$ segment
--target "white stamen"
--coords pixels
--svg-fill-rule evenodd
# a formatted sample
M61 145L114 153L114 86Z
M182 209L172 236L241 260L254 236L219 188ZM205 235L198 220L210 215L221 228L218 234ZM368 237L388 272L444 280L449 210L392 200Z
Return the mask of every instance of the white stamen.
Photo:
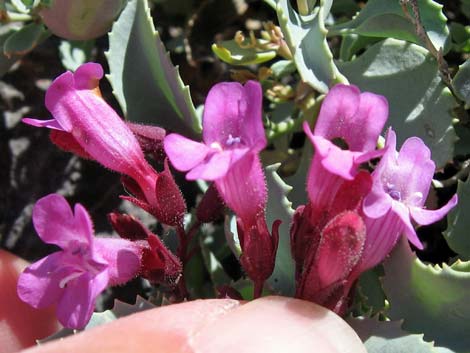
M240 143L241 139L240 137L233 137L230 133L227 139L226 144L226 145L230 146L236 143Z
M82 275L82 272L75 272L67 276L60 281L59 286L61 288L65 288L68 282Z
M221 151L223 150L221 145L219 144L221 143L216 142L212 142L210 145L211 148Z

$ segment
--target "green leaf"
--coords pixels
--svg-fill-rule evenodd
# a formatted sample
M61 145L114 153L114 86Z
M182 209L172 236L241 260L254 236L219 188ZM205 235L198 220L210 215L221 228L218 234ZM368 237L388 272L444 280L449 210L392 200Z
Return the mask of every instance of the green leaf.
M307 195L306 188L308 173L313 156L313 147L309 139L306 137L302 150L301 159L298 168L294 174L286 178L286 182L294 189L289 194L289 198L294 206L296 208L307 203ZM318 116L324 97L323 95L317 97L313 104L304 115L304 119L308 121L311 127L313 126Z
M308 173L311 163L313 156L313 147L309 139L306 138L302 152L300 163L295 174L292 175L286 178L286 182L291 186L292 190L289 194L289 198L294 206L296 209L298 206L306 204L308 200L307 195L306 186Z
M249 301L255 299L253 298L254 290L254 285L252 281L247 279L241 279L230 285L234 288L234 289L238 291L244 300L248 300Z
M266 218L269 229L274 221L280 219L282 223L279 229L279 244L276 259L275 268L272 275L268 280L268 282L275 292L279 294L290 296L294 295L294 287L295 283L294 274L294 265L291 254L290 243L290 235L289 230L294 210L291 207L291 202L287 199L286 195L292 188L283 181L277 173L280 163L266 167L266 175L267 185L269 192L268 201L266 211Z
M10 2L13 6L18 12L26 14L29 13L30 9L35 1L34 2L31 0L10 0Z
M455 93L458 98L465 102L465 109L470 109L470 59L467 59L463 64L459 66L459 69L452 81L452 85L454 88Z
M94 40L88 41L72 41L62 40L59 46L59 53L61 60L62 64L65 69L69 70L74 71L82 64L89 61L94 44Z
M335 0L332 5L331 12L333 16L335 19L343 17L351 17L357 13L360 9L357 2L354 0Z
M343 61L349 61L362 49L381 40L381 39L376 37L372 37L360 36L356 34L347 34L342 37L339 58Z
M464 259L470 260L470 220L468 216L468 211L470 208L470 178L465 182L458 181L458 185L457 192L459 199L457 206L448 214L448 226L444 234L446 240L450 248Z
M276 10L277 2L279 0L261 0L265 3L271 7L272 9Z
M468 18L470 18L470 0L461 0L461 10L464 15Z
M181 133L189 137L196 137L202 129L189 94L189 88L183 84L177 69L172 64L157 31L154 27L147 0L131 0L115 23L109 36L110 49L106 54L110 69L109 80L112 86L116 97L127 118L132 121L156 125Z
M207 273L205 267L204 259L201 252L196 252L189 260L184 267L184 279L186 282L186 286L191 298L202 298L207 297L210 290L210 296L214 297L213 296L213 288L205 288L204 286L208 284L207 277Z
M366 308L367 312L373 315L381 312L385 309L386 305L386 299L385 294L383 290L382 285L380 278L383 277L383 269L381 266L377 266L377 267L366 272L361 275L357 284L356 290L361 298L361 302L362 306Z
M247 65L258 64L266 62L275 58L277 54L276 50L270 50L260 51L255 48L242 48L233 40L228 40L212 45L212 51L216 54L218 58L227 63L233 65Z
M455 145L455 149L454 154L457 156L465 156L469 154L470 154L470 128L466 126L459 123L455 125L455 130L458 137L458 140Z
M3 54L8 57L15 55L23 55L34 49L35 47L49 36L49 32L45 29L44 25L35 23L31 23L24 26L10 36L5 40L3 47Z
M212 241L211 237L199 237L199 243L200 247L205 266L211 278L214 287L230 283L231 279L226 273L224 269L219 261L209 247L209 243Z
M463 52L466 53L470 52L470 26L465 26L461 24L453 21L450 25L450 30L452 41L452 50L459 52Z
M18 29L9 24L10 25L4 25L0 27L0 77L4 75L10 68L18 58L17 56L8 57L3 54L3 47L5 42L11 35L15 33Z
M437 352L433 344L423 340L423 334L411 334L401 329L401 322L393 321L379 321L375 318L348 318L347 322L356 332L363 342L366 348L368 353L381 353L385 352L396 353L435 353Z
M315 89L325 94L331 86L340 82L347 83L346 79L337 69L333 61L333 56L330 50L326 39L327 31L324 24L325 10L324 1L320 1L320 6L316 7L311 15L307 16L301 16L294 11L289 1L280 1L277 5L277 12L280 25L302 80L309 84Z
M364 91L368 91L383 95L388 99L390 112L387 126L392 126L397 133L398 143L401 144L407 138L413 136L419 136L432 151L432 157L438 167L444 166L447 161L452 159L456 137L452 122L453 118L451 114L452 110L457 104L451 93L443 84L434 58L422 47L402 41L391 39L387 39L372 46L363 54L351 62L338 64L342 72L347 76L351 83L358 85Z
M295 290L294 265L291 255L290 248L290 236L289 230L294 210L291 208L291 204L285 195L293 188L283 182L277 173L280 163L265 167L267 186L269 192L266 210L266 221L269 229L272 229L273 222L277 220L283 221L279 228L279 242L274 271L270 278L268 279L268 283L273 291L277 294L292 296ZM228 243L236 257L239 257L241 252L238 239L236 222L236 218L234 216L225 218L225 233Z
M415 27L406 16L401 7L398 0L369 0L364 8L351 21L330 27L329 30L332 34L356 34L364 36L386 38L390 37L407 41L422 45L420 38L417 36ZM421 21L429 37L436 49L442 48L445 54L450 48L449 31L446 25L447 20L442 11L443 6L432 0L419 0L419 6ZM413 12L408 4L408 11L413 17Z
M441 267L437 265L432 266L423 264L411 250L404 236L392 253L391 257L384 262L385 276L383 280L383 286L390 303L389 317L393 320L404 319L403 328L413 333L424 333L425 340L433 340L438 345L460 352L468 352L470 345L470 303L468 295L470 291L470 262L464 262L458 261L451 266L445 264Z
M273 72L274 76L278 79L279 79L287 75L294 73L296 69L294 62L290 60L280 60L276 62L270 67Z

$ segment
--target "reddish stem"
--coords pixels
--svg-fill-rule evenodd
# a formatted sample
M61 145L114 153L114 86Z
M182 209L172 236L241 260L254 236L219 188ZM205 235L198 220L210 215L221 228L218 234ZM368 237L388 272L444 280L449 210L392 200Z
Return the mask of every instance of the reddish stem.
M254 290L253 299L256 299L261 297L263 289L264 283L264 281L254 281Z

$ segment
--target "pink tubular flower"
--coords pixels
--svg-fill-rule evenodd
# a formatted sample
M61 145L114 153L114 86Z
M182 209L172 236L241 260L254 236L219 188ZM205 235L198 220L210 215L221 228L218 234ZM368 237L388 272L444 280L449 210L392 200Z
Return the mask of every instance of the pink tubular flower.
M296 297L311 300L328 307L338 313L344 313L347 307L350 288L357 278L354 269L361 259L366 238L366 227L361 214L362 199L369 192L372 183L370 175L367 171L360 172L359 165L373 158L382 155L384 151L376 149L377 140L388 116L388 103L384 97L367 92L361 93L356 86L335 85L324 99L313 134L306 122L303 129L316 149L307 178L307 191L309 198L307 205L299 207L295 212L291 229L291 251L296 264Z
M265 210L267 199L267 190L261 163L257 154L248 154L236 163L227 173L224 177L215 181L216 186L222 198L237 216L237 228L242 254L240 258L241 265L255 285L255 297L260 296L264 281L273 273L279 237L278 232L280 221L275 221L272 226L272 231L270 235L265 219Z
M326 209L315 209L311 203L299 207L295 212L291 229L291 244L292 254L296 264L296 297L303 299L310 300L327 307L339 314L343 314L347 308L350 288L357 278L354 269L361 259L364 244L366 240L366 227L360 213L363 199L370 189L372 182L369 172L360 171L353 181L344 180L337 191L331 195L331 201Z
M431 185L433 175L435 171L435 165L431 158L431 153L422 140L416 137L407 138L399 152L396 151L396 136L393 130L389 129L386 140L387 150L373 173L373 186L371 191L364 199L363 211L366 217L366 222L368 229L368 240L365 247L365 257L369 261L364 266L371 267L378 263L378 255L385 255L393 248L401 233L405 234L412 243L421 250L423 247L415 232L411 219L421 225L428 225L441 219L458 203L458 196L454 195L446 205L436 210L428 210L423 208Z
M359 169L360 164L383 154L383 150L376 150L377 141L388 116L388 104L386 99L382 96L367 92L361 93L356 86L338 84L331 89L324 99L313 134L305 121L304 130L315 148L315 153L307 179L307 190L310 202L314 208L324 209L331 200L331 195L334 195L344 180L353 180ZM343 149L335 144L343 145Z
M368 92L361 93L356 86L339 84L332 88L323 101L313 135L306 125L304 129L315 147L315 151L321 158L321 163L328 171L345 179L352 180L357 173L359 165L370 159L381 155L381 151L375 151L378 138L388 117L388 103L385 97ZM340 148L335 142L346 144L345 149Z
M206 100L203 119L203 143L193 141L176 134L169 134L164 141L164 148L173 166L180 171L189 171L186 176L187 180L203 179L215 182L216 187L222 199L237 215L238 232L242 249L241 263L248 275L255 283L255 296L260 296L263 282L272 274L278 240L278 222L274 223L271 237L268 230L265 219L265 210L267 199L266 184L258 154L267 144L262 121L262 92L260 84L254 81L249 81L243 86L238 83L219 83L210 90Z
M35 308L42 308L57 304L57 317L64 327L75 329L83 328L91 318L97 296L109 285L116 285L125 283L137 275L140 269L141 254L142 250L135 244L127 240L115 238L94 238L91 219L83 206L76 204L73 212L65 199L57 194L51 194L39 200L35 205L33 211L33 223L38 234L44 242L59 246L62 250L54 253L32 264L21 274L18 283L17 291L20 298Z
M219 179L225 175L231 167L234 164L249 152L256 153L264 149L267 143L261 118L262 91L258 82L249 81L243 86L238 83L220 83L214 86L210 91L205 102L203 124L203 143L196 142L177 134L169 134L164 141L164 148L171 162L176 169L184 172L189 171L185 177L189 180L203 179L212 181Z
M39 127L45 127L65 132L71 136L86 153L89 156L108 168L131 177L139 184L149 202L153 202L155 198L155 183L158 175L147 162L137 140L131 130L117 114L101 97L98 85L103 75L103 68L97 63L87 63L80 66L75 73L66 72L55 79L47 91L45 100L46 106L53 116L53 120L40 120L28 118L22 119L25 123Z

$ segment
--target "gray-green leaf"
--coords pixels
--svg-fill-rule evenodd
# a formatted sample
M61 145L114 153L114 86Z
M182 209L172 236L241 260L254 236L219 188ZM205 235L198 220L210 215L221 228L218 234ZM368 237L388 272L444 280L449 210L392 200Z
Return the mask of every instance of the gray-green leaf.
M82 64L89 60L94 44L94 40L88 41L72 41L62 40L59 46L59 52L62 64L65 69L69 70L74 71Z
M288 45L292 53L296 65L302 80L309 84L319 92L326 93L330 87L336 83L343 82L347 82L346 78L342 75L336 67L333 61L333 56L330 50L326 39L327 31L324 24L325 10L324 1L320 1L320 6L316 7L311 15L307 16L301 16L293 9L288 0L282 0L277 3L277 11L279 22Z
M280 164L275 164L266 167L266 177L269 193L266 214L266 219L269 228L275 220L281 220L282 223L279 229L279 242L275 266L272 276L267 281L277 293L284 295L293 295L295 282L294 275L294 265L291 254L290 245L290 238L289 231L293 214L292 206L291 202L287 199L286 195L292 188L283 181L277 173Z
M385 352L396 353L437 353L433 344L423 340L423 334L411 334L401 329L401 322L393 321L379 321L375 318L348 318L347 322L356 332L363 342L366 348L368 353L381 353Z
M178 132L190 137L195 137L201 130L200 124L191 99L188 87L183 84L177 69L172 64L158 33L154 27L147 0L131 0L115 23L109 36L110 49L106 54L110 69L108 77L114 90L115 95L127 118L132 121L156 125Z
M465 109L470 109L470 59L467 59L463 64L459 66L459 69L452 81L452 85L453 85L456 96L460 99L465 102Z
M397 133L398 143L401 144L407 137L416 136L421 138L432 151L432 157L438 167L442 167L448 160L452 159L456 137L452 122L452 110L457 104L450 91L445 87L439 74L437 63L427 50L419 46L395 39L387 39L372 46L362 55L351 62L337 63L341 70L348 78L350 82L359 86L362 90L384 95L389 100L390 116L386 126L392 126Z
M23 55L34 49L37 45L49 36L49 32L45 29L44 25L35 23L31 23L24 26L10 36L5 40L3 47L3 54L8 57L15 55Z
M369 0L364 8L351 21L334 26L329 28L332 34L356 34L364 36L388 38L389 37L408 41L422 45L422 43L416 32L415 26L407 18L400 5L398 0ZM419 6L421 21L431 41L436 49L442 48L445 54L450 48L449 31L446 25L447 20L442 11L443 6L432 0L419 0ZM413 13L409 7L409 12L412 16Z
M444 234L446 240L450 248L458 254L459 254L462 259L470 260L470 220L467 213L470 208L470 177L465 183L460 181L458 183L457 193L459 198L459 201L457 205L448 215L448 227Z
M261 51L255 48L241 48L235 40L228 40L212 45L212 51L216 54L218 58L227 63L233 65L247 65L258 64L266 62L271 60L276 57L277 53L276 50L269 50L269 49Z
M385 275L383 279L383 286L390 303L389 317L393 320L404 319L403 328L411 333L424 333L424 338L429 341L433 340L437 345L446 347L459 352L467 352L470 345L470 303L468 296L470 292L470 262L464 262L458 261L451 266L443 264L443 267L426 265L419 260L411 250L404 236L389 259L384 262Z

